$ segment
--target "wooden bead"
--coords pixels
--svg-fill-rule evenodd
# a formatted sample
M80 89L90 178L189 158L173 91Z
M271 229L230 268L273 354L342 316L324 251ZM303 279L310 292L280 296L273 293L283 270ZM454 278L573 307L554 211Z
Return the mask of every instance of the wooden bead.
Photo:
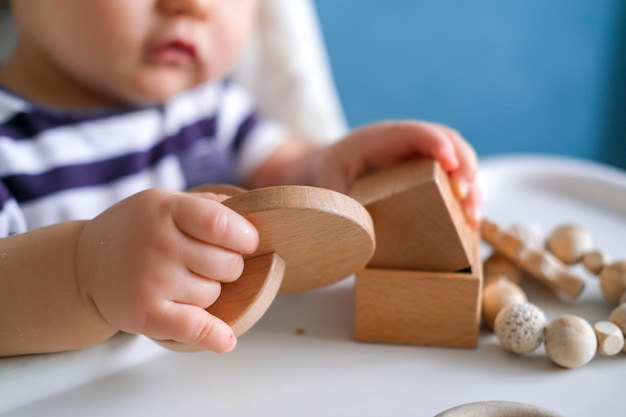
M521 223L517 223L512 225L509 230L519 237L519 238L525 245L529 247L540 248L544 246L544 242L543 235L541 227L537 224L533 223L528 223L525 222Z
M506 276L511 281L517 284L521 283L523 275L522 269L507 257L497 252L495 252L483 262L483 267L485 282L486 283L488 279L494 276Z
M597 348L597 340L592 326L585 320L579 317L571 315L566 315L557 318L551 321L546 328L545 337L545 349L548 356L554 363L563 367L570 368L574 368L582 366L589 362L595 355Z
M559 227L554 230L548 239L547 244L547 249L555 255L558 259L567 264L573 264L579 262L584 254L590 252L593 248L592 238L588 231L580 225L572 224L568 224Z
M601 321L594 324L594 329L598 342L598 353L605 356L611 356L620 352L624 347L624 334L620 328L614 323L607 321Z
M619 302L619 304L626 304L626 291L624 291L620 297Z
M519 286L507 279L499 279L486 287L483 292L482 313L483 322L489 329L493 329L495 318L501 309L509 305L523 303L527 301L527 296Z
M613 310L609 316L609 321L617 325L621 330L623 334L626 334L626 304L621 304ZM623 349L626 353L626 343Z
M519 354L529 353L535 350L540 346L544 339L543 334L547 321L544 313L538 307L531 303L526 303L510 305L502 309L498 314L496 318L494 327L495 333L504 348L514 353Z
M603 294L606 299L616 304L619 302L621 296L626 290L626 261L620 261L608 265L604 267L600 275L600 286Z
M584 267L591 273L595 275L599 275L604 267L610 262L608 256L604 253L598 250L595 250L584 255L581 260Z

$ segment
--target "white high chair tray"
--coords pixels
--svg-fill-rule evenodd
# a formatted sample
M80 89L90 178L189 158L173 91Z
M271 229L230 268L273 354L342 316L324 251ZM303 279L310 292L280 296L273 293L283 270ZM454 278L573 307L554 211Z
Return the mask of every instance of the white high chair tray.
M623 387L626 376L626 353L615 357L597 357L585 367L568 370L552 365L542 350L521 358L503 351L492 334L483 332L476 350L358 343L352 340L352 278L329 287L301 294L279 296L261 321L240 339L238 347L230 354L168 352L144 337L120 335L96 347L78 352L0 359L0 416L132 416L136 415L225 416L431 416L464 403L495 400L531 403L567 417L624 416ZM626 258L626 173L590 162L546 156L520 156L483 159L480 176L486 216L504 226L523 221L538 223L546 232L564 222L579 222L591 230L598 248L604 249L616 259ZM580 270L589 283L579 300L572 302L560 300L530 280L524 286L531 300L543 308L549 319L564 313L577 314L592 322L606 319L612 308L600 295L596 281Z

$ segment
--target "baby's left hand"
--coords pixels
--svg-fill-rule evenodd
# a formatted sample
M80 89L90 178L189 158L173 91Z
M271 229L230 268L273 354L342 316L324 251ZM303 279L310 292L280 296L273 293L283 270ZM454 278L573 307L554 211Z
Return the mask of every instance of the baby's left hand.
M478 163L475 151L459 133L444 125L419 121L402 121L373 124L353 131L342 140L322 151L317 172L316 185L346 193L355 179L369 172L380 169L411 157L423 156L435 158L449 175L454 189L463 207L469 222L476 227L482 219L480 196L476 178Z

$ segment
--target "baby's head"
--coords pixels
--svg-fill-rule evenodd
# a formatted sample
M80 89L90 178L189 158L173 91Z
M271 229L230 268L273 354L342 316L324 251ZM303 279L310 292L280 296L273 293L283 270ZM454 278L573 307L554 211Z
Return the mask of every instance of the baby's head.
M18 29L18 42L15 51L0 73L0 80L10 88L30 99L49 105L76 108L161 103L176 94L211 79L221 78L232 70L254 21L257 0L14 0L11 4Z

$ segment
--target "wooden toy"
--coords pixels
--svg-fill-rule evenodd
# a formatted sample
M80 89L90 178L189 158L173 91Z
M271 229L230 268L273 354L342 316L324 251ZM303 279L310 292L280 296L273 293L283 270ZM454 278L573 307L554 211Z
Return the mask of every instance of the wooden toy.
M593 248L593 243L590 233L582 226L575 224L566 224L556 228L549 237L546 245L548 250L564 263L569 264L578 263L585 254L591 252Z
M458 273L365 268L356 274L355 287L355 339L359 341L454 347L475 347L478 339L480 309L481 279L479 273L462 272Z
M373 220L376 233L376 250L368 266L372 268L385 268L424 271L435 271L454 272L469 268L472 261L471 244L474 237L450 185L448 177L437 162L428 158L418 158L373 173L358 179L348 193L367 208Z
M622 331L622 332L626 334L626 304L621 304L611 312L609 316L609 321L617 325ZM626 346L625 349L626 352Z
M479 330L482 275L478 233L466 221L459 203L453 194L447 175L433 159L417 158L357 179L349 194L363 204L372 216L376 235L376 251L365 269L355 275L355 337L358 341L460 347L475 347Z
M488 283L484 287L482 298L482 317L483 323L488 329L493 329L495 320L499 312L504 308L511 305L524 303L528 300L525 292L515 283L503 276L498 277L492 277Z
M555 363L563 367L570 368L574 368L582 366L588 363L595 355L597 348L597 342L593 328L587 321L577 316L569 315L565 315L552 320L545 329L545 351L549 358Z
M604 267L600 275L600 285L603 295L610 301L617 304L622 294L626 291L626 261L618 261Z
M593 328L595 332L598 343L598 353L604 356L612 356L621 352L624 346L624 335L620 327L614 323L607 321L601 321L594 324Z
M538 348L542 343L544 339L544 331L547 321L545 314L535 304L524 302L526 303L512 304L507 306L497 315L497 319L494 326L494 332L505 349L517 354L524 354L532 352Z
M501 286L496 298L504 300L509 299L513 300L510 304L499 311L495 319L495 332L503 348L518 354L528 353L536 348L542 334L546 354L557 365L568 368L580 367L592 360L596 353L605 356L611 356L626 350L625 338L626 330L626 285L623 281L624 273L620 272L626 261L620 261L602 268L600 283L602 288L602 273L605 280L604 285L611 288L602 290L607 301L621 303L610 314L607 321L599 321L592 326L581 317L570 315L562 315L552 320L549 324L545 325L544 313L537 307L528 302L522 303L514 301L521 296L527 297L520 287ZM602 252L591 249L591 245L586 245L590 252L582 252L575 257L582 263L587 255ZM489 299L488 289L505 279L495 281L486 288L483 300L483 311ZM516 241L507 243L511 246L522 246L521 252L528 249ZM500 237L489 236L497 242ZM512 239L507 235L504 239ZM501 233L498 227L496 233ZM524 258L523 254L518 258Z
M485 282L485 286L492 277L498 278L503 276L516 284L520 284L522 281L524 272L520 267L508 258L497 252L495 252L483 261L483 271Z
M481 225L481 230L483 239L501 253L516 263L535 278L555 291L571 297L578 297L584 288L585 283L581 278L570 272L566 266L550 253L539 248L528 246L513 233L503 229L494 223L484 219Z
M258 228L260 243L256 252L245 258L244 272L238 280L232 283L222 284L222 293L216 302L206 310L226 321L233 329L235 335L239 336L253 326L264 314L278 292L291 292L304 291L333 283L350 275L364 267L371 257L375 247L372 221L365 208L348 196L332 191L315 187L297 186L270 187L243 192L235 188L221 186L200 188L193 191L208 191L225 194L238 194L222 202L245 217ZM195 347L172 341L162 341L164 345L174 350L193 351Z
M586 270L595 275L599 275L602 271L605 266L610 262L609 256L603 252L599 250L594 250L590 252L583 255L581 261L584 266Z

